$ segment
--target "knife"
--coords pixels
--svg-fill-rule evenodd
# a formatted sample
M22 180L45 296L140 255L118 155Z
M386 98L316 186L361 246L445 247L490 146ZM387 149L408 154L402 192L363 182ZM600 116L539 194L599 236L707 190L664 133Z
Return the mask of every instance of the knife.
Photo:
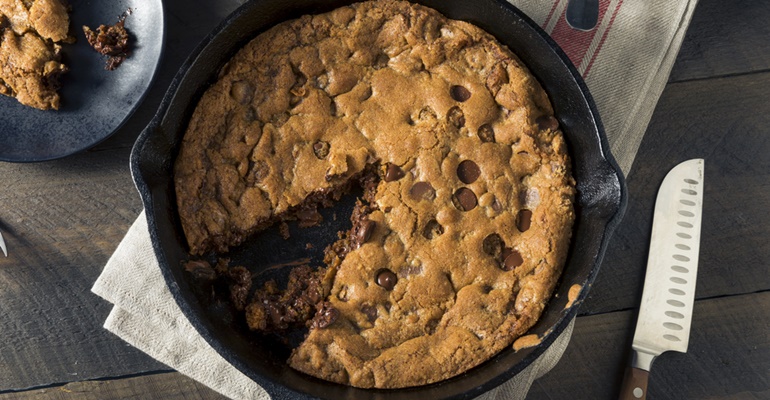
M645 399L650 368L656 357L667 351L686 352L688 346L697 274L704 181L704 159L692 159L677 165L665 177L657 195L654 212L651 240L642 299L632 346L633 356L631 365L627 368L621 388L620 400Z
M2 234L0 231L0 251L1 249L6 258L7 256L7 250L6 245L3 239Z

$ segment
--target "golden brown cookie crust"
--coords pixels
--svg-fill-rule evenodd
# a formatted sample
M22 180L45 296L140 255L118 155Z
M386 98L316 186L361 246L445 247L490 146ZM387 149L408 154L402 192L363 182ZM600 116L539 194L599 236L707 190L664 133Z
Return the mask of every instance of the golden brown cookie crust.
M36 0L32 1L12 0L0 0L0 94L14 97L22 104L44 110L59 108L58 77L67 71L67 67L61 63L59 54L61 42L70 42L75 39L68 35L69 27L69 18L66 7L58 0Z
M488 34L468 23L449 20L432 9L402 1L387 0L366 2L280 24L254 39L235 55L201 99L188 126L174 170L180 217L192 254L227 250L270 220L302 204L309 195L336 187L362 173L368 164L380 164L380 178L368 217L374 229L361 246L349 252L339 265L328 300L340 316L324 329L312 329L288 361L293 368L320 378L360 387L396 388L427 384L452 377L481 363L509 345L536 323L557 281L566 257L572 227L574 188L566 146L546 93L517 57ZM383 270L392 272L382 279Z

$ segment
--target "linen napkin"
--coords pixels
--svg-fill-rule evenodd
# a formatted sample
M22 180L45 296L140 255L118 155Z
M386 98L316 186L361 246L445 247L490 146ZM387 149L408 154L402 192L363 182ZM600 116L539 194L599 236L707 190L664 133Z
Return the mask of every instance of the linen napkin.
M542 27L563 49L583 76L595 100L607 134L612 152L624 173L628 173L655 106L667 80L695 7L697 0L651 0L643 1L599 0L599 22L592 31L578 31L568 26L564 17L568 0L509 0ZM135 347L184 374L233 399L271 399L263 389L227 362L201 338L179 309L164 281L152 248L144 212L142 212L122 240L91 290L114 305L103 326ZM508 382L476 399L482 400L524 399L533 381L553 368L567 347L575 320L539 359Z

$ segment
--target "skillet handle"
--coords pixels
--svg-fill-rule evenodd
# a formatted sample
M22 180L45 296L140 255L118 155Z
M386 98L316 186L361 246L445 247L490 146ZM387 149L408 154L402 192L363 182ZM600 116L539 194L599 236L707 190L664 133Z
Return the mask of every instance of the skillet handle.
M619 400L644 400L647 396L647 391L649 372L639 368L627 366L620 392Z

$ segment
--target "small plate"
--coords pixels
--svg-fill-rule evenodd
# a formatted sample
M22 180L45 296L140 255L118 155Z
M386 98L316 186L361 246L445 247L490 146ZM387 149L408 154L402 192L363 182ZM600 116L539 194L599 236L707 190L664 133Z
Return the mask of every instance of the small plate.
M153 80L160 60L164 42L164 26L163 5L161 0L125 0L111 1L89 0L69 0L72 10L70 16L71 32L77 39L76 43L62 46L64 63L71 70L62 76L61 101L60 109L43 111L22 105L13 98L0 95L0 161L21 162L35 162L60 158L86 149L105 139L118 129L129 116L137 109ZM83 24L95 29L101 24L114 25L128 9L133 10L124 23L130 34L131 54L116 70L110 71L105 70L106 57L99 54L89 46L82 29Z

